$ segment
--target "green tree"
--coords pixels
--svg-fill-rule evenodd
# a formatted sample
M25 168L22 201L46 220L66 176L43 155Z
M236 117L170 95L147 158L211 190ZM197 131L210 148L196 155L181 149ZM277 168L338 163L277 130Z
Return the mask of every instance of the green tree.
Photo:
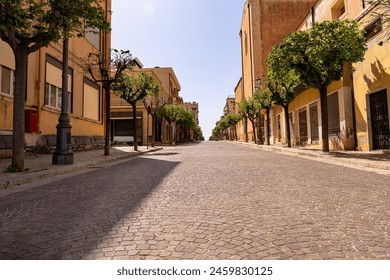
M99 4L100 0L46 0L41 1L27 0L0 0L0 38L4 41L9 44L15 56L15 82L13 112L13 141L12 160L11 167L15 170L24 171L24 131L25 127L24 118L25 96L27 85L27 75L28 55L42 48L49 45L49 43L58 41L62 38L66 38L74 34L79 36L83 35L84 29L82 28L84 24L91 27L101 27L105 25L105 12L100 8Z
M221 117L221 118L217 123L216 121L216 125L212 132L212 136L211 137L216 140L219 139L223 139L226 129L228 129L229 125L229 123L225 117Z
M203 133L201 127L197 125L195 129L194 130L196 136L198 141L200 140L200 141L204 140L204 138Z
M111 116L111 88L118 80L124 70L129 69L135 65L135 60L127 49L127 51L112 49L110 56L101 52L97 53L90 53L86 59L83 66L85 71L89 73L95 82L101 83L104 91L105 100L104 104L105 112L105 140L104 155L109 155L110 147Z
M156 122L159 115L159 110L166 105L165 101L161 98L159 94L161 92L159 92L155 94L150 94L142 100L144 106L147 111L148 115L152 115L152 147L156 146L155 145L155 138L156 140L155 134Z
M258 104L253 98L249 98L248 100L244 99L240 100L242 101L238 103L238 109L240 114L244 119L246 123L245 127L247 127L247 120L249 119L251 121L253 132L253 140L256 144L256 136L255 121L257 117L259 105ZM247 128L246 129L246 142L248 142L248 135Z
M138 149L137 121L136 109L137 107L137 102L142 100L149 94L156 94L159 92L160 88L157 82L154 77L150 74L146 72L141 72L137 73L130 73L132 74L123 73L118 79L117 83L113 86L113 90L117 91L122 99L126 100L132 107L133 115L134 141L134 150L137 151Z
M178 106L178 113L175 122L183 131L184 133L184 140L188 141L188 130L196 128L196 124L192 114L190 111L182 106Z
M290 123L288 113L289 115L289 105L295 98L297 94L297 89L301 83L298 77L293 70L290 71L281 77L276 76L272 69L267 69L269 70L268 75L269 82L268 83L268 87L271 93L271 99L274 104L282 106L284 111L284 120L286 127L286 139L288 147L292 147L291 146ZM269 64L273 66L273 55L272 50L269 57Z
M267 125L267 134L265 138L267 139L267 143L269 146L270 142L270 110L274 104L272 98L272 94L268 88L263 89L258 87L253 95L253 99L258 103L259 109L260 111L264 109L265 111L266 109L267 122L266 127ZM259 140L260 139L259 143L263 142L262 141L261 124L261 112L259 112L258 116L259 120L258 135Z
M172 136L171 124L176 122L178 111L179 110L178 107L180 106L173 104L169 104L163 107L162 107L158 114L159 116L164 118L168 123L169 130L168 131L168 139L170 143L173 143Z
M239 114L229 114L224 117L228 123L230 125L228 126L233 126L234 130L234 135L233 137L236 141L237 139L237 130L236 125L242 120L242 116ZM233 139L228 139L231 140ZM230 134L229 135L230 137Z
M282 43L274 47L271 52L274 57L269 60L268 65L269 69L272 69L275 79L281 81L283 76L293 71L303 83L320 91L320 99L322 119L322 152L329 152L328 127L327 88L333 81L340 80L342 76L344 67L347 64L362 61L366 50L366 45L364 35L364 31L360 29L357 21L351 20L346 20L342 21L336 20L334 21L327 21L320 23L315 23L311 29L304 31L298 31L287 36Z

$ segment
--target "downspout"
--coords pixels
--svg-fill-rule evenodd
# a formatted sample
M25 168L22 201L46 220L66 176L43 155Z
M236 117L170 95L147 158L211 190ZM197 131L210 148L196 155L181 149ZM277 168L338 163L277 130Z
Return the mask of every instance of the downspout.
M253 55L252 36L252 17L251 10L251 6L248 2L248 8L249 26L249 37L250 55L250 59L251 77L251 84L252 92L254 91L254 70ZM251 93L252 96L253 93ZM253 133L255 133L254 131Z
M362 0L362 8L365 9L365 0Z
M38 74L37 89L38 93L37 106L37 112L38 122L37 126L38 130L38 133L41 133L40 129L41 113L41 87L42 77L41 73L42 61L41 63L42 55L42 49L39 49L38 54ZM46 86L44 84L43 89L43 96L45 93Z
M249 40L250 54L250 58L251 80L251 92L252 90L251 97L253 94L253 88L254 84L253 79L254 81L253 75L254 77L253 68L253 55L252 36L252 19L251 10L251 6L248 2L247 6L248 8L248 12L249 30ZM249 141L248 136L248 120L247 118L245 123L246 135L246 142L248 142ZM255 132L256 131L251 132L254 134Z

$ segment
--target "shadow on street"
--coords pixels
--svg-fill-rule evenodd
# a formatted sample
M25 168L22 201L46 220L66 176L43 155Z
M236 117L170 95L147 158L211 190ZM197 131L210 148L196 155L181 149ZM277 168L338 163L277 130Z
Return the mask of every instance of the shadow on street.
M0 197L0 259L79 259L89 251L93 249L109 235L123 237L121 232L115 232L115 226L125 217L131 215L134 210L160 183L179 163L145 158L139 158L106 168L95 167L89 172L24 191Z

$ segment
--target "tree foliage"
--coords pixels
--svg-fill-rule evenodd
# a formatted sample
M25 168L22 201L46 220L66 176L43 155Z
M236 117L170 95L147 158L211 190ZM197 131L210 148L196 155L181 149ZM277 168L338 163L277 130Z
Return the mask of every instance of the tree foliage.
M238 103L238 107L239 113L245 120L250 120L252 125L253 133L253 139L256 143L256 140L255 119L257 118L258 113L259 105L257 101L251 97L247 100L243 99ZM248 140L247 132L247 128L246 131L246 140Z
M178 126L179 126L185 130L188 129L196 129L197 126L193 117L192 113L187 109L182 106L174 104L170 104L165 106L159 111L159 116L164 118L168 123L169 127L171 127L171 124L174 123ZM172 142L171 128L170 130L169 128L169 141Z
M224 116L216 123L216 125L212 131L212 133L210 137L210 140L221 139L223 138L223 135L227 135L226 130L233 126L235 127L239 121L240 122L243 118L242 115L238 114L228 114Z
M159 115L159 110L166 105L165 100L163 100L160 96L160 91L157 93L149 93L142 101L146 110L148 114L152 116L152 147L154 147L155 143L155 134L156 120Z
M271 75L279 79L284 76L291 75L297 75L302 82L313 88L319 88L324 85L330 85L330 83L341 79L345 63L362 62L366 49L364 31L359 28L359 23L354 20L346 20L342 21L337 20L333 21L327 21L320 23L315 23L311 29L303 31L298 31L289 35L282 43L274 47L271 53L274 58L269 60L268 64L271 71Z

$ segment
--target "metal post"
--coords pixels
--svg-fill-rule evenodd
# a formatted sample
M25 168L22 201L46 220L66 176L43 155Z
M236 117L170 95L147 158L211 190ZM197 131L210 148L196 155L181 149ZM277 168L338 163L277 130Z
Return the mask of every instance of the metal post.
M69 117L68 112L69 99L68 88L68 61L69 39L65 38L63 42L63 53L62 76L62 93L61 108L61 112L58 125L56 126L57 130L57 137L56 150L53 155L52 164L58 165L73 164L73 153L71 149L71 126Z

